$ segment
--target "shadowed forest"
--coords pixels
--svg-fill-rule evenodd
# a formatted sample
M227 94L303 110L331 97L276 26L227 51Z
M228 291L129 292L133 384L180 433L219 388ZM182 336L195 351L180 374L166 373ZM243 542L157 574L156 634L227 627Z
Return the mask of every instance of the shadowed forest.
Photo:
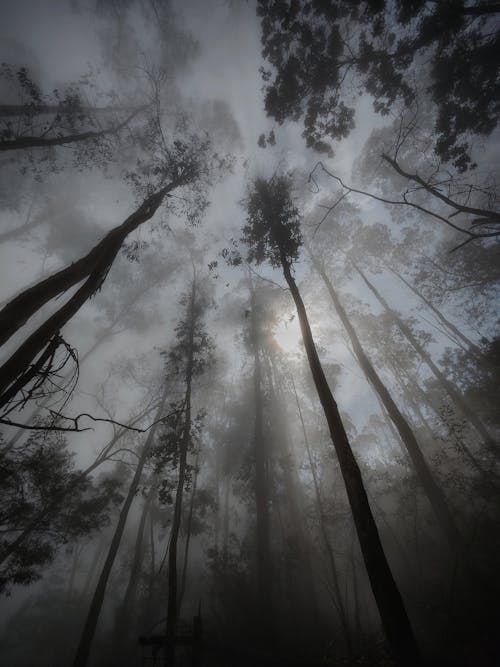
M500 664L500 363L499 304L500 4L487 0L20 0L0 6L0 660L7 667L362 667L494 667Z

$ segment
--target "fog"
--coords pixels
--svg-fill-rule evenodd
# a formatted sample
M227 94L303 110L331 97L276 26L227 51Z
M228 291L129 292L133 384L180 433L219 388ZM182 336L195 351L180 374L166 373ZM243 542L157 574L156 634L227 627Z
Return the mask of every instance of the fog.
M498 5L486 1L427 3L284 0L22 0L2 6L0 101L0 662L13 667L173 665L220 666L493 666L500 663L498 595L500 591L499 345L498 68Z

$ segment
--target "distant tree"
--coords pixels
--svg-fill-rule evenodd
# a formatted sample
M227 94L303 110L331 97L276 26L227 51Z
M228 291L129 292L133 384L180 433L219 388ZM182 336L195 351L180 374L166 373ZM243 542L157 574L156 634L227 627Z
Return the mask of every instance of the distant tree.
M252 184L247 199L247 220L243 230L243 238L248 246L248 260L260 263L267 260L273 267L281 267L296 306L306 352L318 395L323 408L342 473L367 571L386 635L392 650L397 658L406 664L415 664L418 660L418 649L401 596L388 564L368 501L360 470L352 451L341 417L325 376L315 345L304 304L292 273L293 262L298 258L302 240L300 230L300 217L291 197L291 184L288 178L276 175L269 181L258 179Z
M88 661L109 578L118 552L129 513L140 483L144 468L148 460L155 441L155 435L159 425L159 420L167 417L166 408L169 389L168 383L164 383L161 397L156 414L154 425L149 431L144 443L138 455L137 461L133 476L120 512L113 536L90 604L73 663L74 667L84 667Z
M124 109L119 107L103 108L90 107L84 100L86 89L94 85L88 77L82 77L81 81L68 87L63 91L55 90L50 94L43 93L32 78L28 69L24 66L14 70L4 62L0 69L0 77L7 89L3 94L17 100L12 104L4 104L0 106L0 152L15 151L38 148L44 149L75 144L87 144L73 155L78 166L106 163L110 159L112 152L112 144L129 126L132 120L146 109L145 105L132 109ZM32 155L30 159L30 165L36 172L38 160Z

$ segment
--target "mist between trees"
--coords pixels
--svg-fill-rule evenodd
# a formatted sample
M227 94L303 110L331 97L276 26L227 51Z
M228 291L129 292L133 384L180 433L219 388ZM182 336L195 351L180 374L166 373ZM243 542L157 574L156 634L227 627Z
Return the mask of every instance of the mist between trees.
M0 269L0 527L1 662L13 666L195 665L200 666L491 666L498 665L500 516L498 295L500 215L498 203L499 4L485 0L431 2L316 0L201 1L153 0L26 0L5 10L0 87Z

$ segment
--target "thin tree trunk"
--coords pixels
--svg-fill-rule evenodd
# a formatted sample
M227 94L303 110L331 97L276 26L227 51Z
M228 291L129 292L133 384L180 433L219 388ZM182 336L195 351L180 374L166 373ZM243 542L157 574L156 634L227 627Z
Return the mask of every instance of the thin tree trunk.
M257 314L257 301L253 285L249 276L251 302L250 306L251 328L251 339L254 361L254 367L253 382L255 415L253 445L255 462L255 491L257 530L257 591L259 603L259 616L261 620L261 631L264 639L270 638L272 634L273 619L272 598L272 568L270 548L270 537L268 471L268 454L264 437L263 418L262 386L262 375Z
M189 558L189 553L194 505L196 494L198 471L198 454L196 459L192 491L190 501L187 526L183 562L180 589L178 599L178 610L179 616L186 587L187 569Z
M179 472L170 538L168 558L168 595L165 652L165 666L170 667L174 664L176 633L179 615L178 600L177 551L177 546L182 514L182 504L187 461L187 454L191 436L191 400L194 354L195 304L196 280L193 276L189 311L190 325L188 343L188 353L185 378L186 388L184 404L185 408L183 431L180 444L179 461Z
M148 496L143 506L140 519L135 543L133 559L131 564L128 581L123 600L117 612L116 617L114 633L114 638L112 644L114 648L115 655L124 655L124 651L128 649L127 639L129 635L130 616L135 602L138 585L142 569L142 565L144 550L144 535L147 520L155 491L151 488Z
M340 587L338 572L335 557L326 526L326 517L323 505L321 490L315 463L312 457L309 441L300 403L298 397L294 380L291 375L292 385L303 433L307 456L312 475L315 493L316 507L319 521L320 533L327 556L331 574L334 594L336 599L336 608L338 612L340 621L346 641L349 654L352 655L352 648L351 633L348 620L348 617Z
M493 440L486 427L473 410L471 410L461 392L446 377L435 364L426 350L419 342L409 327L395 311L391 309L387 302L358 266L354 265L359 275L384 309L391 317L400 330L417 352L431 370L434 375L445 392L449 395L460 410L483 439L488 448L492 448Z
M405 279L403 275L390 266L389 270L414 294L425 303L425 304L443 325L459 340L466 346L465 349L469 349L476 357L481 357L481 349L466 336L451 322L447 319L439 309L434 306L430 300L426 298L422 292L414 285Z
M365 564L372 589L379 611L382 623L390 646L395 655L403 664L410 665L417 663L419 652L400 592L393 577L382 546L376 524L371 511L358 464L355 459L336 404L321 366L303 302L299 291L290 270L290 266L286 257L282 253L282 262L283 272L296 306L307 356L319 398L323 408L346 488Z
M99 616L104 598L108 580L118 551L130 508L135 497L145 464L153 443L158 424L156 423L149 432L138 462L127 496L120 512L118 521L100 577L93 596L72 667L86 667ZM155 422L161 418L165 407L168 391L166 383L156 416Z
M356 358L368 381L381 400L391 420L396 428L402 443L411 461L417 477L432 507L441 528L452 550L463 554L464 546L462 537L443 493L433 476L410 425L400 410L366 354L342 304L332 284L323 268L311 254L315 268L323 280L339 317L349 336Z

